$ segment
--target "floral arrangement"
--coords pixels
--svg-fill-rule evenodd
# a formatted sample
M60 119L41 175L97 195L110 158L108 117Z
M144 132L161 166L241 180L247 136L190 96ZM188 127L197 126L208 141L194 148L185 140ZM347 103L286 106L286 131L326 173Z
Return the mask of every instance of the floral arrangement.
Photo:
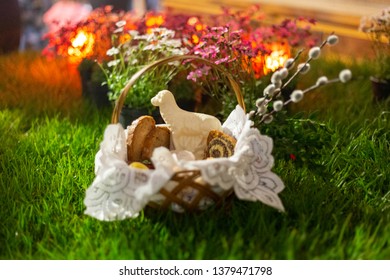
M175 31L164 28L153 28L149 30L149 33L141 34L136 30L125 32L126 21L121 21L116 23L117 28L112 36L113 42L113 46L107 52L107 56L112 59L100 64L105 77L105 84L107 84L109 91L109 100L116 100L125 86L131 76L144 66L163 58L174 55L183 55L188 53L188 49L184 47L181 39L175 39ZM178 64L169 64L156 69L142 77L125 101L124 105L134 108L144 108L150 110L153 108L150 102L155 93L167 87L167 85L178 72L183 68Z
M373 66L374 70L373 76L381 80L390 81L390 7L386 7L388 8L383 9L379 14L371 16L366 16L362 17L359 28L359 30L366 33L369 37L372 43L372 47L375 55L375 61Z

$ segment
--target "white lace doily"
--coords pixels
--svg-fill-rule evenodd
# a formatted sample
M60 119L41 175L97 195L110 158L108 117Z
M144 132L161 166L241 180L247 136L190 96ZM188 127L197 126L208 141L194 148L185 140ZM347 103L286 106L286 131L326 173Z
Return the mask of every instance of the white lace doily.
M153 153L152 160L155 170L144 170L129 167L126 162L127 154L125 131L120 124L110 125L105 129L104 138L95 157L95 172L96 176L91 186L87 189L84 201L86 208L85 213L97 219L109 221L137 217L140 211L151 201L158 201L162 199L159 190L164 187L169 189L170 179L175 172L182 170L200 170L203 180L212 186L215 192L229 190L233 188L235 195L240 199L252 201L258 201L284 212L283 205L278 195L284 188L282 180L271 171L274 163L272 153L273 143L271 138L260 134L258 130L252 127L252 122L238 105L222 126L224 131L237 139L234 155L228 158L218 158L206 160L193 160L184 152L173 152L163 147L155 149ZM173 206L174 210L181 211L181 209ZM210 202L204 201L205 208ZM187 195L191 200L190 191Z

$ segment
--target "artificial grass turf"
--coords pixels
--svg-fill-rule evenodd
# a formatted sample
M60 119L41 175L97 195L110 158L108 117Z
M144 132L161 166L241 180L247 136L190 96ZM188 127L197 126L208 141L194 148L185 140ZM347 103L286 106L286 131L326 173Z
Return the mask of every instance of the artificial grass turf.
M35 86L36 75L8 73L3 67L0 80L1 98L0 109L0 218L0 259L390 259L390 232L389 111L389 103L375 104L371 102L367 82L362 78L365 74L360 63L350 65L357 79L349 84L325 88L304 99L300 104L291 107L279 127L277 121L263 131L274 138L275 171L282 179L287 187L280 195L286 209L284 214L262 204L231 199L224 208L207 210L203 213L182 215L148 209L136 219L114 222L100 222L83 214L85 190L93 180L94 157L98 149L104 130L110 119L111 110L98 110L80 101L80 87L76 78L64 73L62 61L45 61L45 69L59 79L49 87L43 86L45 78ZM13 103L6 96L11 89L21 102ZM25 63L41 58L16 56ZM340 62L327 63L330 69L337 68ZM296 156L296 161L289 158L291 152ZM68 93L66 99L59 91ZM9 56L0 59L9 61ZM297 120L297 111L302 118Z

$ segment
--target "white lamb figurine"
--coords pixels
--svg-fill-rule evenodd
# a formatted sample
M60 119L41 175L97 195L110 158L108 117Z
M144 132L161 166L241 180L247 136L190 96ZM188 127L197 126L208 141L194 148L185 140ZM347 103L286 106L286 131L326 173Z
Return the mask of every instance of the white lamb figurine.
M175 150L179 151L184 150L190 151L194 154L196 159L203 159L205 149L207 145L207 139L208 135L211 130L222 130L221 122L215 117L210 115L192 112L187 111L179 108L172 93L167 90L161 90L156 96L151 99L151 103L160 109L160 113L166 124L170 126L172 138Z

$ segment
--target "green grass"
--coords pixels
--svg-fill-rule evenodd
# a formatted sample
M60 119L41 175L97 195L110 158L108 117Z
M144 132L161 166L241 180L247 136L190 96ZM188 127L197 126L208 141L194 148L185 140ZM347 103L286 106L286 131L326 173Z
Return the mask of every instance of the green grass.
M350 66L356 79L347 85L331 85L307 96L302 103L290 107L286 115L263 131L274 138L275 171L284 181L286 188L280 195L286 209L284 214L262 204L231 199L224 208L210 209L198 214L183 215L147 209L137 219L114 222L100 222L83 214L85 191L94 179L94 159L105 128L110 119L111 110L98 110L82 102L77 74L69 70L63 61L48 61L31 54L0 57L0 195L0 259L390 259L390 253L390 140L390 112L388 103L372 104L365 64L352 62ZM313 68L313 76L331 72L336 75L345 64L335 59L328 59L323 67ZM291 153L297 156L295 161L288 159Z

